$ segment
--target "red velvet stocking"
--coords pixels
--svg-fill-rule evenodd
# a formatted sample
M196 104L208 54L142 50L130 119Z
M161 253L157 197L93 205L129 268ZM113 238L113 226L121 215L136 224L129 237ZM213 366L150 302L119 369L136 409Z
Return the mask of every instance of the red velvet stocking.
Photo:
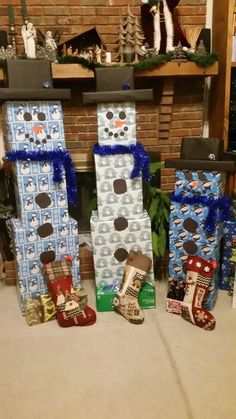
M79 297L77 296L73 287L71 272L71 262L64 260L58 260L45 265L44 268L44 272L47 282L48 288L57 311L56 315L58 322L61 327L80 326L85 326L92 325L96 320L96 314L93 309L87 306L82 310L79 303Z
M181 314L184 319L189 321L198 326L206 330L213 330L215 327L215 318L209 311L204 308L204 304L210 284L215 263L206 260L200 257L196 256L189 256L187 262L186 290L184 299L181 305Z

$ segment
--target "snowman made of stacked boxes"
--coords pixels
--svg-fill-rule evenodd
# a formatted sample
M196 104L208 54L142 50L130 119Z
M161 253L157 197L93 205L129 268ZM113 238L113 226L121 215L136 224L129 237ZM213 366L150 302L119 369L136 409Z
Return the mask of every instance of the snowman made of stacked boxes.
M45 159L45 161L16 161L14 172L15 187L18 218L11 221L17 265L19 295L22 309L25 298L47 293L47 287L41 271L42 264L57 259L61 259L70 254L73 258L73 279L74 285L78 285L79 281L78 230L76 221L70 218L68 210L67 195L67 186L64 172L61 183L53 183L53 163ZM41 101L5 102L4 108L8 134L9 149L13 151L40 152L64 150L65 146L62 108L60 101Z
M118 291L124 271L124 266L130 250L140 251L152 259L151 223L148 214L143 208L142 181L142 173L131 180L131 172L134 165L134 156L128 152L128 147L137 145L136 136L136 119L135 100L152 100L152 90L133 90L133 68L104 68L96 70L96 85L97 91L92 93L84 93L84 103L97 103L98 135L98 144L95 145L94 150L96 173L97 197L97 211L94 211L90 220L93 249L97 298L97 309L100 311L112 309L111 300L106 306L106 293ZM154 280L152 268L145 280L153 286ZM127 151L121 150L118 146L127 146Z

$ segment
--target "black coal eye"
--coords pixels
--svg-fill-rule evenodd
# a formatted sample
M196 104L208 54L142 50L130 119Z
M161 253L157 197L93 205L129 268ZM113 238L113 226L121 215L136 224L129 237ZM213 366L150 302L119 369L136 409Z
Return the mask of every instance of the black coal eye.
M113 117L113 112L109 111L109 113L108 111L106 115L107 119L111 120Z
M46 115L42 112L39 112L38 115L38 120L43 121L46 119Z
M124 120L126 117L126 113L123 111L122 110L119 114L119 118L122 120Z

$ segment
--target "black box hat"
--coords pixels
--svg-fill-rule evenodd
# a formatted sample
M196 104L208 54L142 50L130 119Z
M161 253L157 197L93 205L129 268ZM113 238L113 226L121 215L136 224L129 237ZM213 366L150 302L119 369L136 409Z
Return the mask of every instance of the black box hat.
M138 101L149 101L153 100L153 89L134 89L134 67L110 67L108 68L95 68L96 88L96 92L87 92L83 93L83 103L106 103Z
M53 84L51 66L51 62L48 60L11 59L6 61L4 72L6 88L0 88L0 101L13 100L22 100L26 99L30 100L53 99L70 99L70 89L54 89Z
M236 160L234 160L226 153L224 153L224 143L223 139L215 138L183 138L181 146L181 154L179 159L167 159L165 162L165 168L173 168L183 170L195 170L214 171L231 172L236 170Z

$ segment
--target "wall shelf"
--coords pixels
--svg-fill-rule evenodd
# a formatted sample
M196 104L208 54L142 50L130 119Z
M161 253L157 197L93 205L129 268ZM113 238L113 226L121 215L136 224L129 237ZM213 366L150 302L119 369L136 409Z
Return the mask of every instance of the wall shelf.
M216 76L218 73L218 62L215 63L205 68L200 67L193 62L183 62L179 64L178 62L168 62L156 68L149 70L145 70L136 72L136 77L170 77L193 76ZM68 80L89 79L94 78L94 74L92 70L87 69L83 67L79 64L52 64L52 72L54 80ZM0 81L3 81L4 79L3 69L0 67Z
M183 62L179 64L176 62L169 62L154 69L136 72L135 77L160 77L173 76L177 77L182 76L214 76L218 74L218 61L212 65L205 68L200 67L193 62ZM79 64L53 64L52 67L53 77L55 80L60 79L74 79L93 78L94 76L93 71L84 68Z

